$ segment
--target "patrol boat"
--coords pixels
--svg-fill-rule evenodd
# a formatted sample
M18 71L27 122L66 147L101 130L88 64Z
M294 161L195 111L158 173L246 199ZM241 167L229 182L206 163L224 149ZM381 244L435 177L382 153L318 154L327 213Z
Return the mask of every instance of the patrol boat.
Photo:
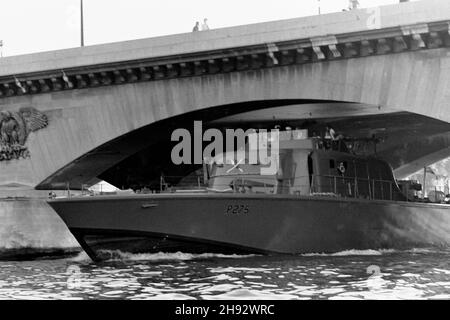
M450 205L421 202L401 190L388 163L373 156L363 156L350 152L344 140L331 141L313 137L299 138L285 135L279 142L279 169L272 174L261 174L262 164L248 164L245 160L229 163L217 161L204 166L205 181L189 189L182 187L190 177L183 178L178 186L167 186L166 179L161 178L161 189L159 193L70 198L49 200L49 204L58 213L87 254L95 261L109 258L112 252L146 253L159 252L270 254L330 253L353 249L409 248L450 245Z

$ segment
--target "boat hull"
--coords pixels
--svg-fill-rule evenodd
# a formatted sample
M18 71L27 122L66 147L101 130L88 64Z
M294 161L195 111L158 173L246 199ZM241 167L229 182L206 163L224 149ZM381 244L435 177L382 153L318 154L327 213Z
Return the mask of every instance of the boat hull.
M108 196L48 201L63 220L76 238L92 259L99 260L104 258L102 252L110 250L118 250L135 253L152 252L174 252L267 253L293 254L306 253L327 253L353 249L405 248L431 246L450 246L450 206L434 204L314 197L225 194L154 194L130 196Z

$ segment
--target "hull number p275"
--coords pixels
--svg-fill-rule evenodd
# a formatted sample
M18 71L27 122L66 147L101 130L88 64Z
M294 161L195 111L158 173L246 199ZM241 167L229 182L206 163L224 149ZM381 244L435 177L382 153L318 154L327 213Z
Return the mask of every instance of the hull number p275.
M225 213L229 215L235 215L244 214L248 214L249 212L249 206L247 205L243 205L231 204L227 206Z

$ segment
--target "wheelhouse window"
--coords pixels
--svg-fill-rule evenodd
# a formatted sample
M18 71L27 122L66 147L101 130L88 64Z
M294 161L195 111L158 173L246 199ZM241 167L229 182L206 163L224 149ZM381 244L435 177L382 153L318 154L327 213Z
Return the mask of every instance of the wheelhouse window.
M329 165L330 169L334 169L335 167L335 160L334 159L330 159L329 161Z

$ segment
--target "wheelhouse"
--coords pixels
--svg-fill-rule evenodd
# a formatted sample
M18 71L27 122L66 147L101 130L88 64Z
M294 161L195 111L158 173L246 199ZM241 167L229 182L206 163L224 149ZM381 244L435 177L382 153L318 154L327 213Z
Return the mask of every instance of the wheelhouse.
M219 154L207 169L207 190L215 192L261 193L266 194L316 195L368 199L391 200L406 200L395 180L392 169L387 162L372 156L361 156L353 153L344 140L332 140L315 137L301 137L285 132L281 132L280 137L276 171L270 174L262 174L263 170L269 166L259 163L250 163L249 159L253 150L247 148L246 155L240 158L233 157L237 152ZM217 161L217 159L233 159L228 161Z

